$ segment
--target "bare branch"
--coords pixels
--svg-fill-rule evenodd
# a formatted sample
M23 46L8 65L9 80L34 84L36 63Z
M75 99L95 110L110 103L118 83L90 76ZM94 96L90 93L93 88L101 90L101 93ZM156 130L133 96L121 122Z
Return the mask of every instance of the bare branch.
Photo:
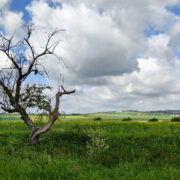
M9 113L12 113L19 112L15 109L11 109L4 106L2 107L1 108L1 109Z

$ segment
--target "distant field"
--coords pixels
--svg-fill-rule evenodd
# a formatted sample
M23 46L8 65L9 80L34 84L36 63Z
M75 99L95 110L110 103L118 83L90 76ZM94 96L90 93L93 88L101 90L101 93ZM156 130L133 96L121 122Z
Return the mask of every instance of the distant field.
M58 121L48 133L41 136L39 145L32 147L28 146L28 131L25 124L21 121L0 121L0 179L5 180L39 180L43 179L50 180L54 179L73 180L120 180L180 180L180 123L166 122L146 123L111 121L95 121L82 119L77 121L70 116L68 121L64 120L62 122ZM43 123L38 124L43 126Z
M129 117L133 120L137 121L144 120L148 120L152 118L158 118L160 120L170 120L172 116L170 115L159 114L149 113L142 113L138 112L140 113L134 112L121 112L117 113L101 113L93 114L89 114L90 117L95 117L93 116L100 117L105 120L123 120L121 119Z
M70 115L62 114L60 118L62 120L60 121L75 120L92 120L97 117L99 117L102 119L100 120L109 121L122 121L122 119L129 117L134 121L146 121L152 118L156 118L162 121L168 121L175 115L169 115L158 113L157 114L153 113L134 112L133 112L118 112L114 113L100 113L88 114ZM4 115L0 115L0 117L4 120L20 120L20 115L2 114ZM32 119L37 120L37 115L31 115ZM44 121L46 119L48 119L44 117Z

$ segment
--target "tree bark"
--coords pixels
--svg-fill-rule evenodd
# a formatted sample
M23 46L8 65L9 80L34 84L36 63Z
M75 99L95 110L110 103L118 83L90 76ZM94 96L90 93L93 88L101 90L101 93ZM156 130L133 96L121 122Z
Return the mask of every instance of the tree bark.
M52 126L58 118L59 114L60 97L63 95L67 95L70 94L75 93L75 90L70 91L66 91L63 86L61 86L63 91L61 91L57 92L56 97L56 101L54 110L51 112L50 112L49 116L49 120L47 124L43 127L39 128L35 128L37 127L35 126L34 125L30 132L30 139L29 141L30 145L35 145L39 143L39 138L40 134L42 134L49 131L50 130Z
M34 136L34 134L36 130L32 132L30 132L29 143L31 145L35 145L39 144L39 134Z

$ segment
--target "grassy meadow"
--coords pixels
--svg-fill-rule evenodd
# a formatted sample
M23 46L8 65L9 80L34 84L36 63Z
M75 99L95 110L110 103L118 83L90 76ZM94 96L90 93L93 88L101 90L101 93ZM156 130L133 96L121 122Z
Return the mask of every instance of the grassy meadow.
M107 113L67 116L62 117L61 121L57 121L51 130L47 133L40 136L40 144L36 146L28 146L28 130L23 122L18 120L19 116L15 115L6 117L6 115L3 116L4 120L0 120L0 180L27 180L55 179L72 180L117 180L176 180L180 179L180 123L176 122L169 122L171 117L168 115L134 114L131 112L130 114L124 113L115 114ZM153 117L157 117L161 122L148 122L147 120ZM125 117L131 117L135 121L126 122L120 121ZM92 120L96 117L102 117L100 121ZM37 122L41 126L45 122ZM37 118L34 116L34 120Z

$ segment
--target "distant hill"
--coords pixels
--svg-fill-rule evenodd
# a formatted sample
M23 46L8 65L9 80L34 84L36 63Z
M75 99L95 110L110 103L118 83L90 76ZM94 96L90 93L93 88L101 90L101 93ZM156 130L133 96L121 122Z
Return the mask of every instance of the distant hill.
M119 111L119 112L117 111L110 111L104 112L90 113L87 114L97 114L101 113L106 114L112 114L121 113L121 112L124 113L129 113L127 112L132 113L142 113L155 114L159 114L174 115L180 115L180 110L164 110L150 111L145 111L131 110L125 110L123 111Z
M156 111L147 111L145 112L152 113L156 113L169 114L180 114L180 110L160 110Z

